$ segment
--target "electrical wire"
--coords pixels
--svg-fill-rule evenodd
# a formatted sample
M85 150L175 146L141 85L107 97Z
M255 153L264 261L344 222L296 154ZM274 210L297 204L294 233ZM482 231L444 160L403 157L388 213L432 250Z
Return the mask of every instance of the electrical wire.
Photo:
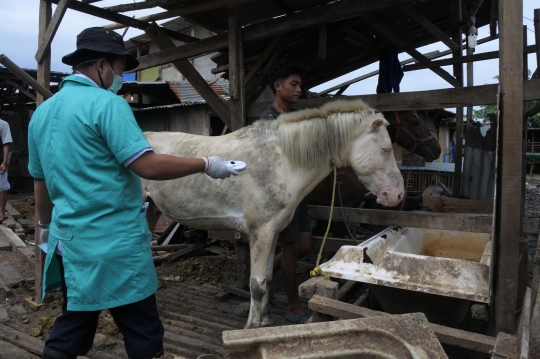
M355 238L357 237L353 236L347 224L346 217L345 218L344 208L342 202L341 192L340 189L340 185L338 185L337 188L338 188L338 192L341 210L342 215L345 226L350 237L358 243L361 243Z

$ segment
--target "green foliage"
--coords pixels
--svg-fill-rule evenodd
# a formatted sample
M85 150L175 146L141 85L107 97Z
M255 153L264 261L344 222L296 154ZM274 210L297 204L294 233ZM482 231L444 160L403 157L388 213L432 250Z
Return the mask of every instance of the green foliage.
M473 110L473 119L477 121L481 121L485 123L489 122L488 114L496 114L497 110L496 105L487 105L485 106L480 106L480 109L476 110ZM536 128L540 127L540 113L538 113L533 116L527 118L527 124L529 128ZM540 100L535 100L524 103L526 107L525 110L529 110L536 106L540 105ZM528 69L529 79L531 75L531 70ZM494 79L499 80L499 76L494 76Z

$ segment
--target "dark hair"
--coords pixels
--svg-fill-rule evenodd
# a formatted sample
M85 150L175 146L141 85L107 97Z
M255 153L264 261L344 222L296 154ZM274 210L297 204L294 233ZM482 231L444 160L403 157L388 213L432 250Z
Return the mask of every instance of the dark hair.
M287 78L292 75L297 75L303 77L305 71L302 65L298 61L285 58L276 62L271 68L268 74L268 83L274 94L275 92L274 84L276 80L277 81L283 80Z

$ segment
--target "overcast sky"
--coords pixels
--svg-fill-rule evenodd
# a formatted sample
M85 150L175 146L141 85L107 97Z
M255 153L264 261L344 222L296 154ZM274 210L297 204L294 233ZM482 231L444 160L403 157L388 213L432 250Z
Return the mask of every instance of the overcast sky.
M2 17L0 24L0 51L21 67L26 68L36 68L35 54L37 50L38 32L39 5L37 0L0 0L0 13ZM71 68L60 61L62 56L75 50L76 35L88 27L106 25L109 21L68 9L52 43L52 71L70 72ZM429 70L406 72L401 84L401 92L426 90L451 87L448 83ZM497 82L492 77L498 74L498 59L476 62L474 74L474 84L478 85ZM540 0L524 0L523 24L533 31L527 31L528 44L534 44L534 35L533 12L534 8L540 8ZM321 91L330 87L378 69L378 64L373 64L314 88L313 91ZM374 94L377 83L377 76L352 85L345 91L346 95ZM477 46L477 53L498 50L498 40ZM443 51L447 49L443 43L437 43L418 49L423 53L438 50ZM129 16L141 16L162 11L161 7L147 10L128 12ZM115 5L130 2L129 0L104 0L99 2L100 7ZM528 58L530 71L536 70L536 58L534 54L530 54ZM141 34L140 30L130 28L126 34L125 39ZM479 39L489 35L489 25L479 29ZM411 57L408 54L404 53L399 55L400 61ZM447 65L446 70L452 74L452 67Z

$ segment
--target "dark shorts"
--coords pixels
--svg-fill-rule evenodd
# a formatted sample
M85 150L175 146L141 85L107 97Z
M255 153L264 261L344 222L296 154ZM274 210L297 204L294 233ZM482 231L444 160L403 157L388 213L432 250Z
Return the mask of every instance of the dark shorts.
M288 226L278 235L278 241L285 242L292 242L297 241L300 233L303 232L311 232L310 220L307 205L305 201L306 200L302 200L296 209L292 220Z

